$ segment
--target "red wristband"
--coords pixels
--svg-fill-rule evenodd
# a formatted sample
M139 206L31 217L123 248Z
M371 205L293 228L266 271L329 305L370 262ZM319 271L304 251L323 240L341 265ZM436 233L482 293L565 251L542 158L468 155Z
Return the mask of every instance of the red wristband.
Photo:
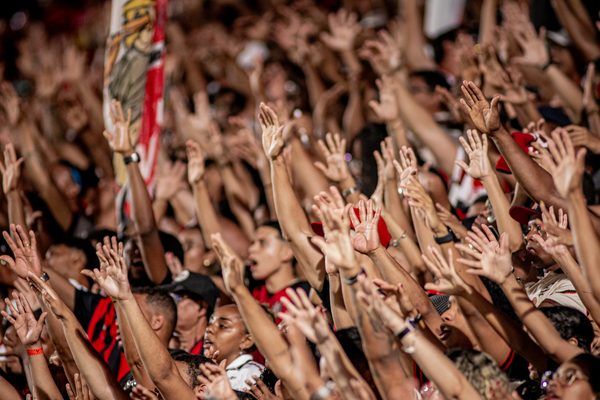
M44 353L43 349L41 346L40 348L34 349L27 349L27 354L30 356L39 355Z

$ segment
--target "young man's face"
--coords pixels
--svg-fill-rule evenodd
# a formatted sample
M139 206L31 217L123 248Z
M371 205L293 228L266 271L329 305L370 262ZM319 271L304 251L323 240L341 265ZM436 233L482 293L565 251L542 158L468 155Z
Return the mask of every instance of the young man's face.
M449 298L450 308L441 316L442 320L442 335L440 335L440 340L449 348L457 347L460 348L473 348L474 339L464 316L461 311L457 302L453 295Z
M274 228L266 226L262 226L256 230L251 244L249 248L249 258L251 265L251 272L254 279L259 280L265 280L280 268L281 264L289 260L291 251L288 244L281 237L278 230Z

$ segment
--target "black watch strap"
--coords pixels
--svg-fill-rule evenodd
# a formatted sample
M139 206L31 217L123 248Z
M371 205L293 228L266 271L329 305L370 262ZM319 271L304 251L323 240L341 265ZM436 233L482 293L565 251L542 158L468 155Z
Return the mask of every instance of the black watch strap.
M435 242L440 245L443 244L454 241L454 236L451 230L449 230L448 234L440 237L434 237Z
M341 279L344 284L351 285L355 284L358 280L358 277L362 274L366 274L364 269L362 269L361 272L360 272L353 277L349 278L343 277L341 277Z
M138 153L135 152L130 155L131 156L124 157L123 161L125 165L126 165L132 162L138 162L140 161L140 157Z

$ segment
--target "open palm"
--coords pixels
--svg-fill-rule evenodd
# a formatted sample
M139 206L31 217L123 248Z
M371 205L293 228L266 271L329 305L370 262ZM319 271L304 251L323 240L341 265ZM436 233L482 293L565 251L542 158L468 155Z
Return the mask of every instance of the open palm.
M478 130L489 135L493 134L501 128L499 111L497 105L499 100L499 96L495 96L490 103L488 102L483 93L473 82L464 81L463 83L462 90L465 98L461 99L461 103L470 116Z
M378 208L374 216L373 213L373 200L368 200L366 207L363 199L359 203L359 217L357 217L354 210L349 210L349 215L355 230L355 235L352 241L352 244L355 250L361 253L366 254L375 250L381 246L378 230L378 226L381 212L381 208Z

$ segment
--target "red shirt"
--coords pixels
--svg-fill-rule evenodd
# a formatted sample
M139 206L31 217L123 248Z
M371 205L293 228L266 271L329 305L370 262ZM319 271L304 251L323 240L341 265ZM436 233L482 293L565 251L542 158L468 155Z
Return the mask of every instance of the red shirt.
M203 339L200 340L200 341L196 343L190 351L189 354L196 355L203 355Z
M295 290L299 288L303 289L306 293L308 295L310 291L310 287L309 283L305 281L301 281L282 289L274 294L268 292L265 285L260 286L255 288L252 293L253 296L259 303L268 305L276 316L276 324L280 324L281 320L278 316L278 312L285 312L286 310L281 301L282 297L288 298L286 291L288 287Z

